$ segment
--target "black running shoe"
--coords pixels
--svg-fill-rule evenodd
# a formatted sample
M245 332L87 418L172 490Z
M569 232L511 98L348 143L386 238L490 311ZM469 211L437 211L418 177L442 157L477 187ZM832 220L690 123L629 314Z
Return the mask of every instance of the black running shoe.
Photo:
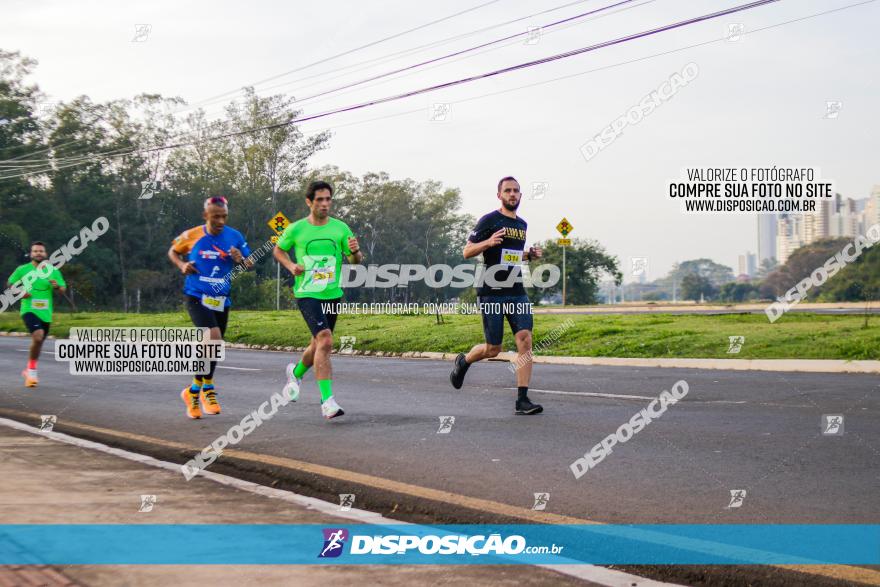
M462 387L465 375L470 365L465 360L466 355L464 353L460 353L454 360L454 367L450 375L450 382L455 389L459 389Z
M516 401L515 415L531 415L540 413L543 411L543 407L538 404L534 404L527 398Z

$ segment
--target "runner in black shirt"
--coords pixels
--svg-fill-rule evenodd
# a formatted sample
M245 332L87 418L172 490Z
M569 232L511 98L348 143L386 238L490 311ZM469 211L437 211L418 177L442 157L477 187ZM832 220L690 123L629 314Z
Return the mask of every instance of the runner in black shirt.
M513 177L505 177L499 182L497 196L501 203L501 208L482 217L470 235L463 252L465 259L483 254L485 269L484 281L478 290L478 298L481 308L485 343L474 346L469 353L459 353L449 380L456 389L460 389L469 365L482 359L496 357L502 349L504 319L508 322L515 337L519 359L516 372L518 391L514 414L527 415L540 413L544 408L529 401L527 393L531 375L532 328L533 322L530 303L522 283L522 262L542 257L541 248L532 247L525 253L527 223L515 214L521 199L520 185Z

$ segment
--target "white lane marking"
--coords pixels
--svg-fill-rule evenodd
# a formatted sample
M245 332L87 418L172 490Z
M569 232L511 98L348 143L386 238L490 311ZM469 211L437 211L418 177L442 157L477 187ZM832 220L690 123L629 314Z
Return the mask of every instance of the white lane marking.
M529 388L529 391L561 395L572 395L592 397L599 397L615 399L635 399L652 400L657 398L653 397L621 394L602 393L596 392L580 392L536 389ZM735 401L733 400L694 400L702 403L713 404L734 404L736 405L748 403L744 400ZM513 387L509 387L504 389L513 390L518 389ZM760 404L763 405L771 405L769 404Z
M40 354L56 354L55 351L46 350L42 350ZM29 352L29 349L25 348L26 349L14 349L20 352Z
M591 392L581 392L550 390L534 389L530 388L529 391L560 395L568 395L592 397L600 397L614 399L632 399L653 400L657 397ZM740 405L749 403L745 400L688 400L693 403L712 404L725 404ZM774 403L757 403L756 405L771 407L796 408L809 408L815 406L805 405L790 405ZM518 388L508 386L507 390L515 390Z
M530 388L529 391L540 393L544 393L562 395L570 395L592 397L599 397L608 398L652 400L657 398L653 397L634 395L618 394L591 392L585 392L563 391L538 389ZM505 389L512 390L518 389L514 387L505 388Z
M406 522L390 519L373 512L353 508L349 511L340 511L337 505L321 500L297 494L289 491L272 488L201 469L198 476L224 485L266 497L296 504L323 514L367 524L392 525L412 525ZM619 571L598 566L585 564L551 564L534 566L549 569L562 574L589 581L608 587L628 587L634 585L641 587L682 587L677 584L660 582ZM181 465L165 461L57 432L46 432L20 422L0 417L0 425L34 434L82 448L87 448L150 466L180 473Z

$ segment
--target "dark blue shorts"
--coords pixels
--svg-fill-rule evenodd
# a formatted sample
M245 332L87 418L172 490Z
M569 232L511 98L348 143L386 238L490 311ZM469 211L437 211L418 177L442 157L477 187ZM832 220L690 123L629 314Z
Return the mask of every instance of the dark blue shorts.
M51 323L45 322L40 319L33 312L27 312L21 315L23 321L31 334L37 330L44 330L44 336L48 336Z
M194 326L200 328L219 328L221 336L225 335L230 311L230 306L226 306L222 312L212 310L202 305L201 299L189 295L185 295L185 305Z
M328 329L332 331L335 327L340 305L342 298L328 300L324 300L307 297L297 298L297 304L306 322L313 337L323 330Z
M495 296L479 296L478 300L480 304L484 334L487 343L493 345L500 345L503 340L504 320L506 319L514 335L521 330L531 331L533 327L533 318L531 310L531 303L527 295L497 295Z

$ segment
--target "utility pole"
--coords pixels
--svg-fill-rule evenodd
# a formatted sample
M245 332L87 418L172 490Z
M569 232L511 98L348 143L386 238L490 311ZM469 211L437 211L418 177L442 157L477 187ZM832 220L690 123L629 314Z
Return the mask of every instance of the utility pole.
M276 311L280 311L280 263L275 259L276 269ZM273 184L272 193L272 209L275 209L276 201L276 190Z
M562 305L564 306L566 303L566 246L562 246L563 254L562 280Z
M562 249L562 305L566 305L566 248L571 245L571 240L567 238L568 234L573 231L573 227L565 217L563 218L556 227L557 231L561 234L563 238L557 239L557 243Z
M271 237L273 242L277 242L277 239L283 234L284 230L290 223L289 221L283 213L279 211L274 217L267 222L271 229L275 232L275 236ZM280 263L276 262L276 310L280 310ZM273 189L273 204L274 202L275 194Z

